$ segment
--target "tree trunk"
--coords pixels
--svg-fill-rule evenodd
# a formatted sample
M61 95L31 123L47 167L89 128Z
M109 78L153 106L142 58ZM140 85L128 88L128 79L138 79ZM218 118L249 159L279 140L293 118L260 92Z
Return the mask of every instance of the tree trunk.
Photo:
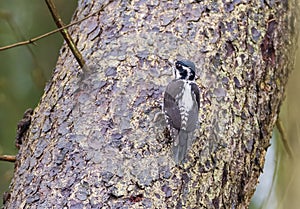
M293 66L294 46L296 42L295 13L296 1L191 1L92 1L80 1L73 20L80 19L104 6L103 11L69 30L88 65L88 70L82 70L65 44L62 49L52 79L47 85L43 96L32 117L31 123L19 152L14 175L4 208L196 208L247 208L263 168L265 155L283 97L288 75ZM161 109L163 91L172 77L172 67L175 59L187 58L196 64L198 77L197 82L201 88L200 126L196 133L196 139L187 156L186 162L177 166L172 158L171 147L164 123L156 118Z

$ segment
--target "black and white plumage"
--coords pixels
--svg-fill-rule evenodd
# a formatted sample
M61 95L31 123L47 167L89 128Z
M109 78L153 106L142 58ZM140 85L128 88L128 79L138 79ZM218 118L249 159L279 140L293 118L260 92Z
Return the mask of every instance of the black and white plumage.
M170 82L167 87L164 94L163 108L169 128L171 137L173 140L173 153L175 162L179 163L185 158L187 151L193 140L193 135L198 123L198 114L200 103L200 92L198 87L195 81L195 64L189 61L186 60L182 61L176 61L175 64L174 75L175 73L175 79Z

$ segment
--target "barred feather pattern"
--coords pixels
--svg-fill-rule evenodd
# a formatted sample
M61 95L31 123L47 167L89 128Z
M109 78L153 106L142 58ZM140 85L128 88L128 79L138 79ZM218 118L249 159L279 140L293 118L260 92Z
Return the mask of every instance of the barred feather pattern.
M191 81L187 81L184 83L183 90L180 94L176 96L177 101L179 101L178 105L179 107L181 118L181 128L182 130L186 130L187 123L188 119L188 113L193 107L193 98L191 88Z
M193 141L193 133L196 128L196 125L198 121L199 95L199 90L197 86L194 81L179 79L175 79L168 85L164 95L164 99L163 110L165 114L170 134L173 141L173 156L176 163L177 164L183 161L186 156L187 152Z

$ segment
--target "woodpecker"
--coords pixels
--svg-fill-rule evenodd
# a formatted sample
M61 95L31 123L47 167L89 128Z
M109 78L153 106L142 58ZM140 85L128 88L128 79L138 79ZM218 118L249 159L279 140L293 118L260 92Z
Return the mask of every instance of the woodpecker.
M186 155L188 149L193 141L193 135L198 123L198 113L200 105L200 91L195 81L195 66L193 62L186 60L176 61L174 71L175 79L168 84L164 93L163 110L173 143L173 154L176 164L182 162Z

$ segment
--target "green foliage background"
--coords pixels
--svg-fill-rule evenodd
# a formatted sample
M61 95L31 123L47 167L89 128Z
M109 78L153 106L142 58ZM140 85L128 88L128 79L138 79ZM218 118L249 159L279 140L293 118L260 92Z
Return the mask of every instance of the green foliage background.
M38 41L34 46L33 44L10 49L4 51L0 51L0 155L7 154L14 155L18 153L15 147L15 140L17 123L22 118L24 111L28 108L35 108L43 93L43 89L46 83L49 79L55 66L56 62L63 40L60 34L56 34ZM277 166L276 178L272 182L277 185L272 192L277 196L276 208L287 208L291 209L299 207L300 183L300 169L298 151L300 147L300 142L299 138L300 130L299 124L300 112L299 110L300 104L299 94L300 90L300 71L298 70L300 66L300 55L298 52L295 70L292 72L287 90L287 97L281 111L281 117L286 129L287 138L295 155L293 160L288 158L282 144L280 137L275 137L272 145L275 151L276 158L269 160ZM0 1L0 47L32 38L50 31L56 28L52 18L44 1L36 0L27 1L19 0L11 0L9 1ZM11 179L13 175L13 163L4 162L0 162L0 196L7 190ZM77 5L77 0L62 1L56 0L55 3L65 23L69 23L71 17ZM274 200L266 200L265 205L261 207L261 203L254 201L251 205L251 209L257 208L274 208ZM2 206L2 202L0 198L0 207Z
M24 111L28 108L35 108L43 93L44 86L49 79L55 66L59 51L63 41L62 36L58 33L41 40L33 44L10 49L4 51L0 51L0 155L7 154L14 155L18 153L15 147L15 140L17 123L22 118ZM8 1L0 1L0 47L29 39L43 34L56 28L53 20L45 2L38 0L25 1L23 0L10 0ZM8 190L8 187L13 174L14 163L0 162L0 208L2 204L2 196L3 192ZM69 23L72 15L77 5L77 0L60 1L54 1L61 16L65 23Z

